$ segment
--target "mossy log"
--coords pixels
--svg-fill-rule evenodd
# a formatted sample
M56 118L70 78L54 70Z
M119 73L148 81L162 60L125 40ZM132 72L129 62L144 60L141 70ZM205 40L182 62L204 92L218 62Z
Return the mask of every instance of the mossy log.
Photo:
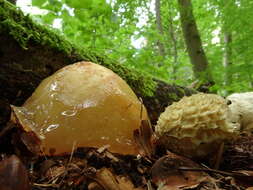
M180 86L170 85L166 83L152 78L138 71L129 68L124 65L119 64L103 55L99 55L95 52L87 49L82 49L74 45L55 32L39 24L33 22L29 16L25 16L18 8L4 0L0 0L0 63L1 67L0 72L0 125L3 125L9 118L9 104L20 105L29 97L40 82L45 78L64 66L79 61L89 61L103 65L112 70L123 78L131 87L138 96L141 97L148 110L151 120L154 122L167 105L178 100L183 96L192 94L194 91Z

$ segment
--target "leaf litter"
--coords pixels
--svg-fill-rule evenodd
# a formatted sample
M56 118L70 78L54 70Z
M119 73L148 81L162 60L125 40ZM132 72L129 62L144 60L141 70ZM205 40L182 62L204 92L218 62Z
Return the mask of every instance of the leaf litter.
M54 190L58 189L65 190L136 190L183 190L192 189L231 190L251 189L253 186L253 173L247 168L245 164L240 169L239 165L235 166L231 163L237 163L237 161L227 161L232 152L234 154L236 150L241 152L230 158L237 159L244 159L243 163L247 161L248 166L252 166L252 153L248 150L252 150L252 137L241 137L237 142L243 141L238 149L239 144L235 142L225 145L228 146L222 157L220 166L223 170L209 168L201 163L164 150L162 146L156 142L156 138L148 121L143 121L140 129L134 131L134 135L135 141L139 149L140 154L136 156L113 153L107 150L107 145L99 148L81 147L77 147L73 144L72 152L68 154L56 155L48 155L38 154L38 142L31 132L23 130L18 126L11 136L12 153L18 156L11 155L10 153L2 153L0 168L0 173L1 177L0 184L0 189L7 189L13 190L17 189L48 190ZM242 157L238 156L242 153L244 153ZM15 179L20 183L14 183Z

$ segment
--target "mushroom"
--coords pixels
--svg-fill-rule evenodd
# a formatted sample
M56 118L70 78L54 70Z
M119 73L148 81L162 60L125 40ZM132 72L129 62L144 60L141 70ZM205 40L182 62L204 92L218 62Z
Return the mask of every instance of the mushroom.
M230 117L232 122L236 122L240 123L241 127L241 132L251 134L253 131L253 92L246 92L242 93L234 93L230 95L226 98L229 103L230 103L229 106Z
M12 106L13 112L21 125L26 129L30 129L41 139L43 150L46 154L55 153L55 154L70 153L73 147L101 147L105 145L109 145L109 150L113 152L124 154L138 154L133 140L133 131L139 128L141 121L147 119L147 115L146 110L126 82L116 74L110 70L100 65L89 62L79 62L63 68L42 81L30 98L20 107Z
M224 98L218 95L200 93L191 96L182 98L179 102L176 102L166 108L166 109L160 116L155 129L156 133L160 138L159 140L169 149L176 153L189 157L196 157L201 158L213 153L222 142L234 138L238 133L240 129L240 124L238 123L231 122L229 118L229 112L227 102Z

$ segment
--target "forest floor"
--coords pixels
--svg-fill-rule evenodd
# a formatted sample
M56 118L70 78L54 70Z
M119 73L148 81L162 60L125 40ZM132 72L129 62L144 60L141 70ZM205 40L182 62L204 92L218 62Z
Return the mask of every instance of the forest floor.
M253 137L242 137L235 142L228 145L226 150L218 159L220 170L211 168L209 160L198 162L175 154L166 150L158 144L155 146L148 144L152 134L144 135L137 132L137 141L141 145L139 146L141 154L136 156L130 155L122 155L111 152L107 150L108 146L97 148L87 148L89 147L78 148L74 151L68 154L60 156L35 155L31 153L37 148L33 139L25 136L23 132L11 129L10 132L2 133L2 139L6 135L12 134L12 141L4 153L2 153L2 160L0 163L0 189L17 190L17 189L30 190L57 190L55 189L68 190L164 190L195 189L234 190L245 189L250 190L253 185L252 145L253 141Z

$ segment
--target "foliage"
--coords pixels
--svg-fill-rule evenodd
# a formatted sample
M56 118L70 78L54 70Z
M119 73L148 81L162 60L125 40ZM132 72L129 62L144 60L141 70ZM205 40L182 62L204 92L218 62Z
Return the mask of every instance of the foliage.
M59 31L64 34L67 38L80 46L84 48L95 49L120 63L145 72L150 75L168 82L186 86L190 84L194 81L191 65L186 51L180 23L177 0L170 1L160 0L161 6L161 19L164 33L160 34L157 30L155 14L154 0L32 0L32 5L47 10L47 13L42 15L33 15L33 18L42 23L47 25L54 26L57 21L61 23L58 27ZM223 94L235 91L250 91L253 85L253 79L251 70L253 67L253 43L252 39L253 31L251 20L253 20L253 2L244 0L209 0L205 1L192 1L193 4L194 14L201 36L202 41L216 85L212 87L213 91ZM225 32L232 33L232 43L230 44L232 51L232 66L225 68L222 63L224 55L224 46L223 37ZM231 73L232 80L229 86L224 84L225 71ZM165 48L165 56L161 56L158 51L158 41L162 42ZM175 47L177 51L177 61L175 61Z

